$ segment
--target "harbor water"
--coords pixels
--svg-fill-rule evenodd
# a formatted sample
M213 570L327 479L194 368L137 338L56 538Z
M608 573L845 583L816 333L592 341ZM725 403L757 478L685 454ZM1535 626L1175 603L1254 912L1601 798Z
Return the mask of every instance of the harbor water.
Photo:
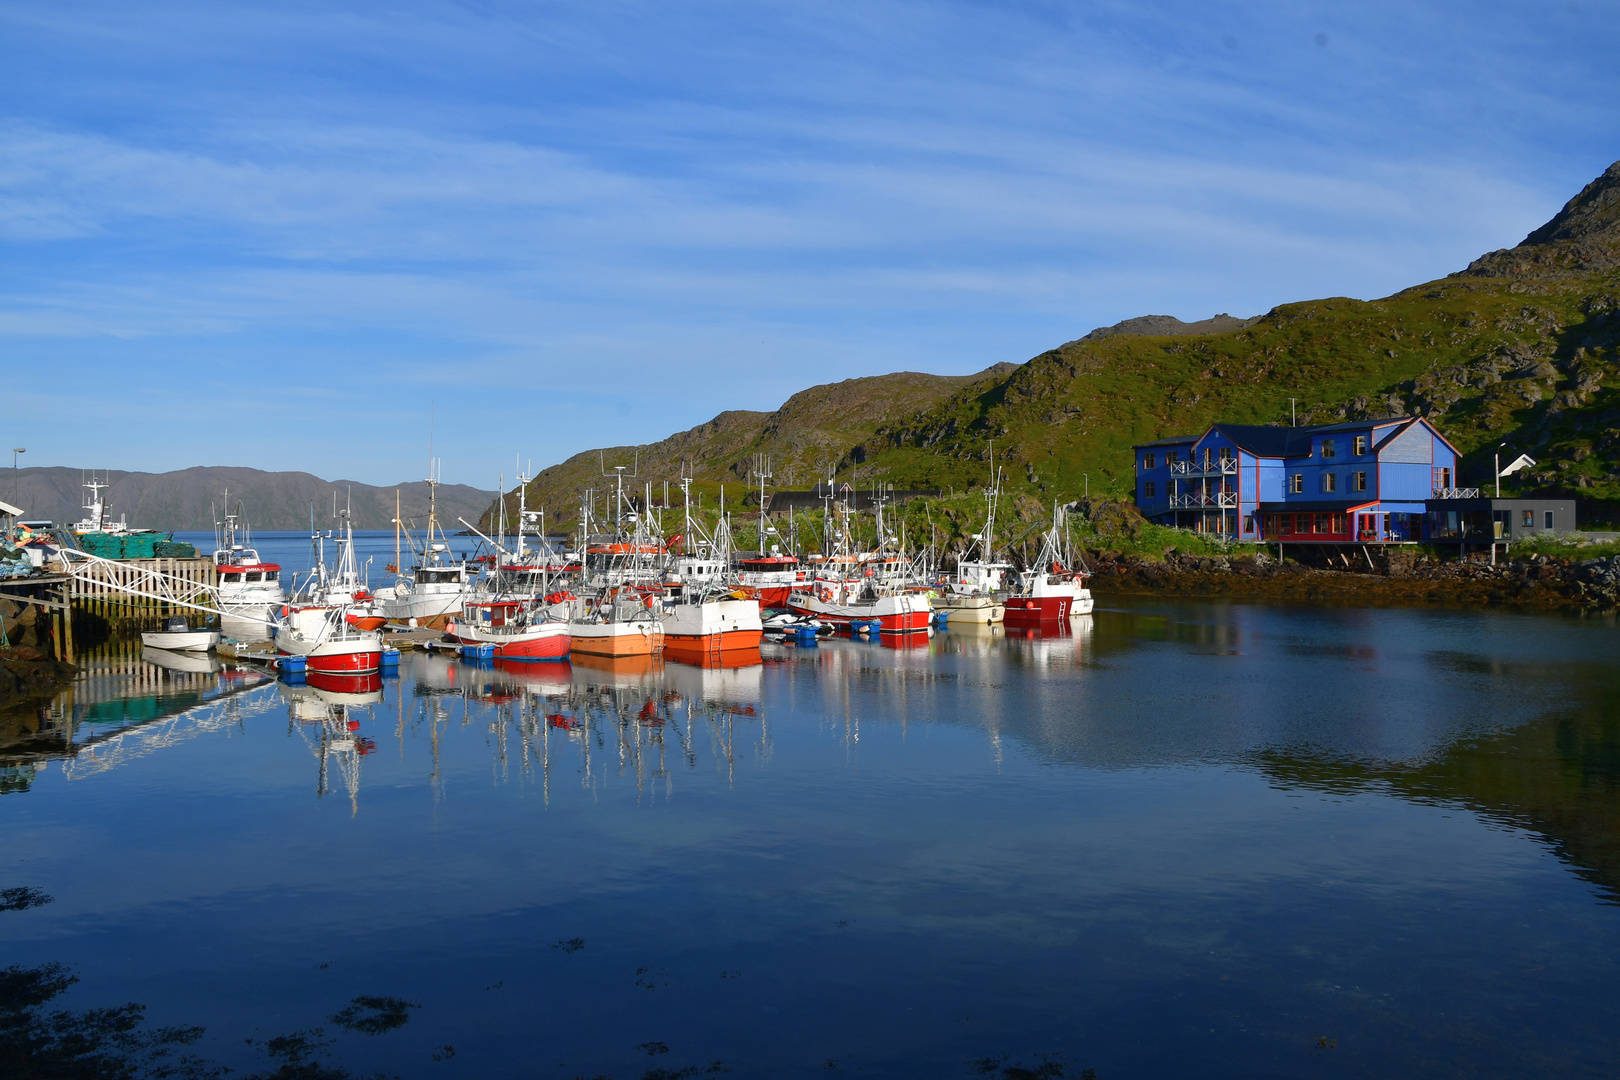
M1620 640L1614 620L1486 612L1107 602L1092 616L1046 636L954 627L907 649L864 640L765 646L763 663L714 671L685 666L487 665L407 653L395 678L322 688L227 671L154 666L117 642L92 658L41 730L6 735L0 886L35 899L0 912L0 966L65 965L77 979L47 1006L76 1012L138 1001L149 1027L201 1025L187 1052L249 1075L300 1059L340 1072L418 1077L1062 1077L1607 1076L1620 1072Z

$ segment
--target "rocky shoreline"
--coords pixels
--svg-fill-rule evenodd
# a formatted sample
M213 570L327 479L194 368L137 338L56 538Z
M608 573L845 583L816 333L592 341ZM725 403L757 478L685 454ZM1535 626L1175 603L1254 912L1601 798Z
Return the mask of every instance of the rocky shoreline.
M0 711L50 697L74 673L74 666L57 661L52 655L49 623L36 607L14 599L0 599L0 670Z
M1183 554L1171 549L1159 560L1098 550L1085 552L1094 576L1090 584L1095 595L1151 595L1367 605L1429 604L1455 606L1487 606L1604 611L1620 608L1620 556L1581 560L1539 555L1491 564L1482 556L1442 561L1404 549L1360 564L1349 561L1338 567L1310 567L1264 554L1227 557Z

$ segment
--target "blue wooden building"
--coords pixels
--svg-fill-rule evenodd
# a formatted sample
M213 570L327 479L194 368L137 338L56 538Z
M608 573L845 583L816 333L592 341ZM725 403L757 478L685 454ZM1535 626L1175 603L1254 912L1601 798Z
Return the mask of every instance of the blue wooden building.
M1290 428L1216 423L1201 435L1159 440L1134 446L1137 507L1152 521L1249 542L1394 543L1421 540L1427 503L1470 495L1457 487L1457 450L1427 420L1417 417Z

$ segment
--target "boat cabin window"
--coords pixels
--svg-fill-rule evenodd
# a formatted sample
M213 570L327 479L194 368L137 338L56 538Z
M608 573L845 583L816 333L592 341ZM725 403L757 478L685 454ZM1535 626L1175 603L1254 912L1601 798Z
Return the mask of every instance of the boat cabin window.
M241 574L227 572L222 575L222 580L228 582L237 582L241 580Z
M274 582L279 581L279 571L266 571L264 575L264 580L268 582Z
M261 571L250 571L245 573L245 580L251 582L261 581L263 576Z

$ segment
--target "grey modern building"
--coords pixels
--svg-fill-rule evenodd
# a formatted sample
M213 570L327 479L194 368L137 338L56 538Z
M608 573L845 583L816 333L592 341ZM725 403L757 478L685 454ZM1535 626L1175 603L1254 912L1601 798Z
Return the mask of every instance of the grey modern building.
M1426 503L1425 539L1437 543L1481 544L1510 541L1546 534L1575 532L1577 526L1574 500L1476 497L1464 498L1430 499Z

